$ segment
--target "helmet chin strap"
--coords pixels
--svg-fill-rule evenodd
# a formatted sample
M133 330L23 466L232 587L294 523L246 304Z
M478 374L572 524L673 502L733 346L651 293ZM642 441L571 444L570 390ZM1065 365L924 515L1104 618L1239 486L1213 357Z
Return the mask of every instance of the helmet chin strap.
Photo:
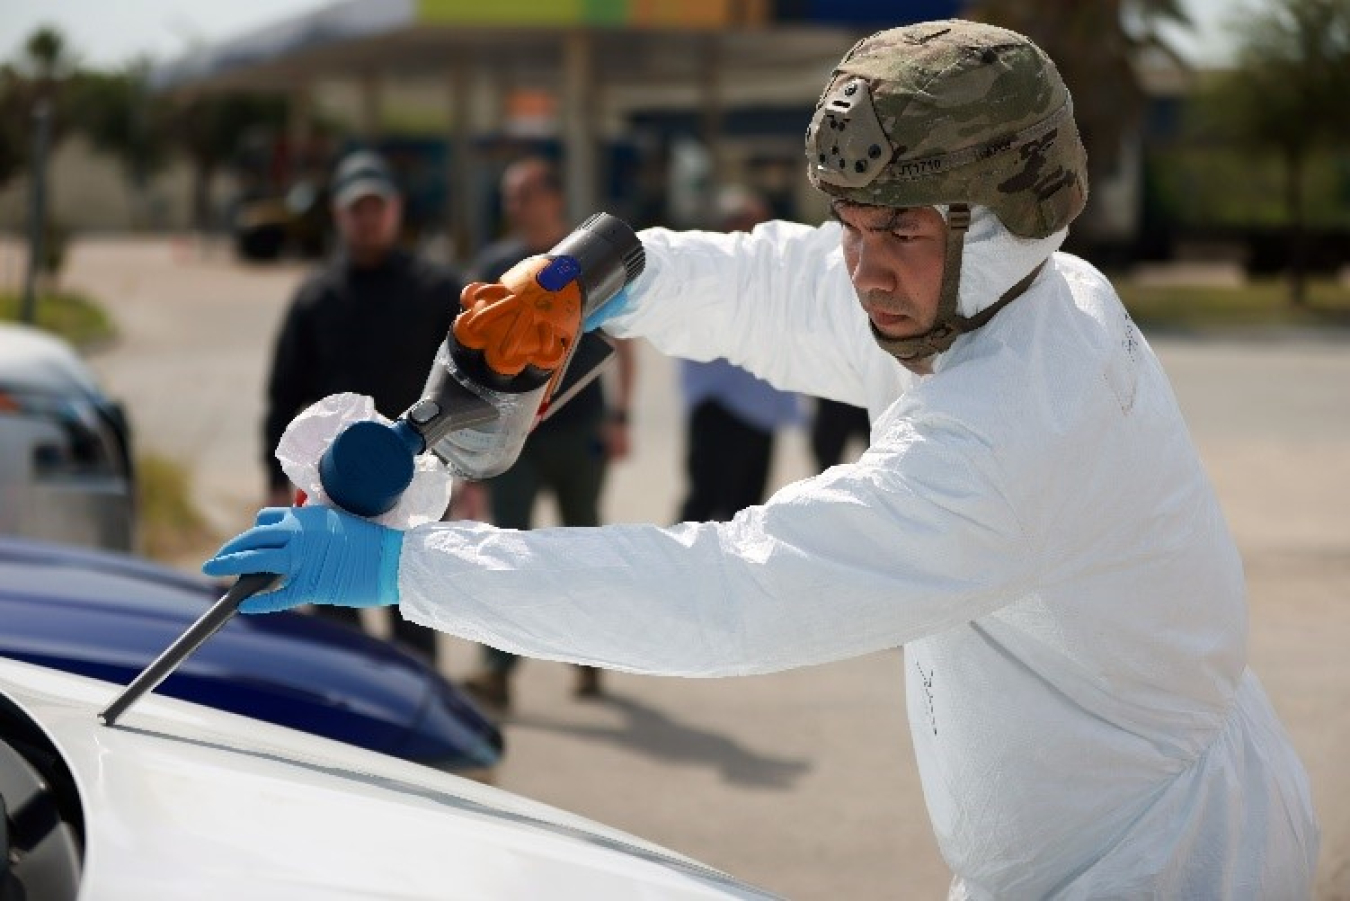
M872 333L879 346L908 368L912 368L949 349L959 336L979 328L991 320L996 313L1026 290L1044 266L1044 260L993 304L970 318L958 314L959 283L965 237L972 221L969 204L951 204L948 211L944 268L936 319L933 327L923 334L905 338L889 338L871 325Z

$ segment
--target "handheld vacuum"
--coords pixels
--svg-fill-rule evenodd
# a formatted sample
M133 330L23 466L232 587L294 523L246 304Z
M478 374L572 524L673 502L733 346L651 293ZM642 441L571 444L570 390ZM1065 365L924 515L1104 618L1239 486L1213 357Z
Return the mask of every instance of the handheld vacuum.
M593 215L545 255L530 257L508 270L497 283L472 283L463 290L461 311L437 354L420 399L390 425L372 421L355 422L337 436L321 458L319 472L325 494L343 510L370 518L392 509L412 480L416 456L430 451L460 477L480 480L503 472L515 462L531 429L596 376L613 349L602 336L582 333L584 321L642 273L646 259L640 240L625 222L604 212ZM142 695L152 690L236 613L240 603L274 585L277 575L262 573L245 575L125 688L99 716L109 727Z

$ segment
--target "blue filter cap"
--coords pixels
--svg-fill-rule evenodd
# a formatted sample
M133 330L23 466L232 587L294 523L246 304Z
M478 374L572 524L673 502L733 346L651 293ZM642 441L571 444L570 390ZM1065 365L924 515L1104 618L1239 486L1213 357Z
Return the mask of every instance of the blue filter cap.
M364 517L377 516L393 508L412 481L415 467L413 452L393 428L375 421L360 421L352 424L341 432L321 458L319 468L321 483L326 494L345 511Z

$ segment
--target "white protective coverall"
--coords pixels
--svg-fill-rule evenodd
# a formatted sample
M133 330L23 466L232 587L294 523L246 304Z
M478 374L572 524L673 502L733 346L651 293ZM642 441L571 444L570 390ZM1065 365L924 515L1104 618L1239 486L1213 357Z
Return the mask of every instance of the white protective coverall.
M1310 893L1319 840L1306 775L1255 676L1247 667L1244 579L1240 559L1160 365L1103 276L1078 258L1055 252L1065 233L1037 241L1017 240L985 209L977 206L962 266L960 308L967 316L988 305L1048 256L1050 260L1026 293L936 359L933 376L913 377L874 343L843 266L839 227L768 223L746 234L643 232L648 259L628 310L606 327L614 334L646 337L668 354L702 360L725 357L781 387L868 407L873 421L872 445L860 461L794 484L725 523L504 531L479 524L437 523L407 533L400 572L401 612L414 621L519 654L645 673L704 676L759 673L830 661L904 645L909 716L926 800L942 853L956 875L954 898L1303 898Z

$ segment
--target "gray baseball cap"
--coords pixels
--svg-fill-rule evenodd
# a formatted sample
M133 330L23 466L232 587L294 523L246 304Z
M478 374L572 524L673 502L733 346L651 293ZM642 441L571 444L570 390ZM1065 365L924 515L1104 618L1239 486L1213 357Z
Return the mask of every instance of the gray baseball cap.
M399 192L391 171L383 157L372 151L356 151L345 156L335 170L332 185L332 195L336 205L345 207L367 196L378 196L388 200L397 197Z

